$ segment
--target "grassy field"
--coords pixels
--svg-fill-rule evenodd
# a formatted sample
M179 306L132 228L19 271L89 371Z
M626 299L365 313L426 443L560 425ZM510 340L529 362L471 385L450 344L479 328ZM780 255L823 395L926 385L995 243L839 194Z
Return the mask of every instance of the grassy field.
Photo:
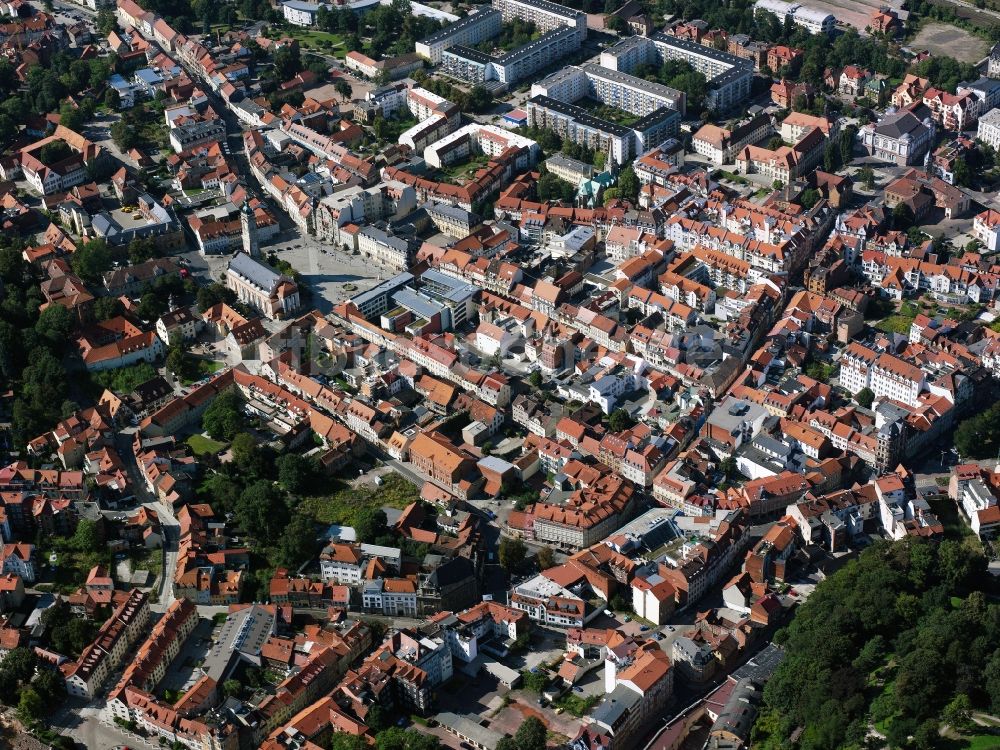
M874 327L886 333L891 333L908 334L914 316L910 316L902 314L893 314L874 324Z
M208 454L216 454L225 448L226 444L215 440L202 434L193 434L188 438L186 442L196 456Z
M292 28L283 30L281 34L297 39L302 49L307 50L316 50L342 58L346 55L347 51L344 36L340 34L311 29Z
M309 514L319 523L349 525L353 523L356 516L360 511L372 508L390 507L402 509L419 498L419 488L394 472L383 477L383 484L378 487L364 487L354 488L340 481L333 494L305 497L299 506L300 510Z

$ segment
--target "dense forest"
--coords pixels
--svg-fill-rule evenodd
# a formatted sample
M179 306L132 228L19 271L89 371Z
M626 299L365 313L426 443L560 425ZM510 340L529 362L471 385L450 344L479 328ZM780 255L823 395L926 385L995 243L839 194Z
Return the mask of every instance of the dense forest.
M1000 735L972 721L976 711L1000 713L1000 607L987 592L993 582L975 542L908 539L894 543L878 542L819 585L788 627L775 635L788 653L765 690L765 705L755 727L754 747L769 750L794 746L806 750L877 747L930 749L999 746Z

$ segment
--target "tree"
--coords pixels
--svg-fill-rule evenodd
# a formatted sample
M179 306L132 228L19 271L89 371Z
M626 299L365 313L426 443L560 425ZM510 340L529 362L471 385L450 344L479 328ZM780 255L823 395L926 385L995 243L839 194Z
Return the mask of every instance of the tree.
M617 183L618 190L621 198L634 202L637 202L640 185L638 178L630 164L620 172Z
M964 694L957 694L945 707L941 715L942 720L953 728L959 731L963 731L968 730L971 726L971 713L972 709L971 702L968 695Z
M899 201L892 211L892 220L893 228L898 231L906 231L913 226L915 219L912 209L905 202Z
M61 305L55 304L46 308L40 315L35 327L36 332L51 343L58 346L64 346L75 325L72 313Z
M242 402L239 396L233 391L227 391L217 397L205 410L202 421L203 427L211 437L217 440L230 440L244 428L245 422Z
M536 559L540 570L545 570L554 566L555 562L553 550L549 546L545 546L537 551Z
M360 736L342 732L335 732L329 742L329 746L330 750L368 750L368 745Z
M543 379L541 373L537 370L533 370L528 377L528 381L531 386L536 389L540 389L543 383Z
M165 363L167 369L176 377L183 381L193 380L197 377L198 371L196 360L180 344L175 344L169 348Z
M78 656L92 640L95 634L95 628L86 620L78 618L71 618L52 627L49 637L51 645L57 652L71 656Z
M124 307L121 302L117 297L99 297L96 301L92 309L94 316L97 321L104 321L118 316L124 313Z
M274 53L272 57L275 69L280 79L285 80L292 78L303 69L299 48L294 46L282 46Z
M213 283L198 289L197 295L197 304L199 312L203 313L215 305L221 303L232 304L236 302L236 297L235 292L221 284L217 283Z
M966 187L972 187L974 183L972 172L965 158L963 157L957 157L953 166L953 173L954 183Z
M32 686L42 699L46 705L53 705L65 697L66 693L66 688L64 680L53 670L49 669L41 669L32 681Z
M617 433L628 429L634 425L634 421L627 411L623 408L618 408L612 412L608 419L608 426L611 431Z
M866 165L860 168L857 174L858 179L867 190L873 190L875 187L875 174L871 166Z
M514 734L514 740L519 750L545 750L547 742L547 730L545 725L540 719L535 716L529 716L520 726Z
M499 561L500 566L508 573L518 568L523 564L526 554L527 548L523 541L519 539L507 537L502 537L500 541L498 553Z
M316 471L315 464L309 459L294 453L287 453L282 455L277 459L276 464L278 471L278 480L290 493L299 494L306 490L315 479Z
M385 534L388 528L386 513L380 508L365 508L358 512L355 517L353 525L359 541L370 543Z
M548 678L547 674L541 671L524 671L522 674L522 682L525 689L537 693L541 693L544 689L548 682ZM512 740L513 746L519 750L521 747L515 736Z
M289 522L282 531L278 544L277 560L281 566L291 569L297 569L304 563L314 558L317 551L317 537L315 524L310 516L300 512L293 514Z
M809 188L804 190L800 197L800 202L803 207L808 210L813 208L820 198L820 193L815 189Z
M266 480L257 480L246 488L241 494L235 510L236 517L241 527L254 538L269 545L278 539L280 532L289 522L290 514L284 497L272 483Z
M268 473L268 467L261 448L252 434L245 432L241 432L233 437L230 447L234 465L243 476L262 477Z
M102 279L102 275L111 268L111 254L104 239L96 239L88 242L79 247L71 256L71 265L74 272L85 282L91 284L98 284Z
M225 697L235 697L239 695L242 690L242 685L237 679L226 679L222 686L222 692Z
M350 83L341 78L335 82L334 87L337 92L345 102L351 99L353 92Z
M104 37L117 29L117 21L114 12L109 8L105 7L98 11L96 19L96 28Z
M154 241L150 238L138 238L131 241L128 246L128 254L129 262L133 264L138 264L153 258L157 255L157 249Z
M21 690L17 711L19 719L26 724L33 725L41 721L45 715L45 705L41 697L33 687L26 687Z
M97 526L97 522L89 519L81 519L78 523L70 542L73 549L77 551L86 553L103 551L104 548L100 533Z
M870 388L866 387L858 392L855 396L855 401L864 408L870 409L875 397L874 393Z

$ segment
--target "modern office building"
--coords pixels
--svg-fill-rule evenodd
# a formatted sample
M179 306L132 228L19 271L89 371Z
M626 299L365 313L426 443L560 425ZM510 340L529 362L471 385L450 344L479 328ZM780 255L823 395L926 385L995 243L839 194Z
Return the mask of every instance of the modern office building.
M415 44L415 52L435 65L441 64L443 52L453 46L472 46L499 35L502 27L502 14L497 10L488 9L467 16Z

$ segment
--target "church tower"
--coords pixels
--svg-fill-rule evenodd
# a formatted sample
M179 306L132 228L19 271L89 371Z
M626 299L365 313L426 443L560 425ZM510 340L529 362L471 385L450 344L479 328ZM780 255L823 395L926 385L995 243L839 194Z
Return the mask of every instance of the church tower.
M257 226L254 213L250 206L248 201L244 201L240 214L242 230L242 248L244 252L254 259L260 259L260 249L257 234Z

